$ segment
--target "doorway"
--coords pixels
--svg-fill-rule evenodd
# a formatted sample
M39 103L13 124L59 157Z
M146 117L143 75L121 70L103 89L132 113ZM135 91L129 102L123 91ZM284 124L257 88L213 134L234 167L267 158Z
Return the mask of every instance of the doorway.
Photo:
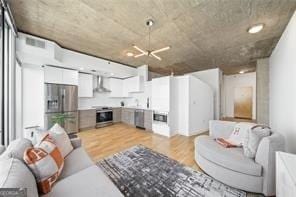
M253 102L252 104L253 96L253 88L251 87L236 87L234 93L234 116L235 118L252 119L252 112Z

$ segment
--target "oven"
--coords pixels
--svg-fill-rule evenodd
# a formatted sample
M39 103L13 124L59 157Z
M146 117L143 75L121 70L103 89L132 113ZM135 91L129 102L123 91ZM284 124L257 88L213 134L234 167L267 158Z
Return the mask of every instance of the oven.
M112 109L101 109L96 111L96 125L99 126L101 125L113 123L113 113Z
M167 124L168 122L168 113L166 112L162 112L154 111L153 116L153 120L154 122L165 123Z

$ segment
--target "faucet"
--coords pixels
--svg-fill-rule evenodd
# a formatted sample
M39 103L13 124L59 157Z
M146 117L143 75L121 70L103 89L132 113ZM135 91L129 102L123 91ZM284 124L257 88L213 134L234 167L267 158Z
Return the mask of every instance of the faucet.
M139 101L140 100L136 99L135 98L136 106L139 107Z

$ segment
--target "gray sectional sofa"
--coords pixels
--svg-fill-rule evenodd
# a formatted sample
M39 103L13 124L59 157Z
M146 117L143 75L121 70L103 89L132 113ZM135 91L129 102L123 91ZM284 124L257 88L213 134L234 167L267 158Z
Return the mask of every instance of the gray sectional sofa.
M69 196L74 197L90 197L94 196L107 197L119 197L123 196L121 193L108 177L104 174L102 170L94 164L85 151L81 146L80 138L70 139L74 149L65 159L64 167L59 179L55 184L50 193L42 195L48 197L65 197ZM16 157L6 157L4 158L0 156L0 188L18 187L27 188L28 197L32 197L39 196L34 176L20 158ZM19 149L26 148L23 146L19 146ZM18 150L19 154L25 150Z
M264 138L261 141L258 148L255 159L251 159L245 156L242 148L225 148L218 144L214 139L217 138L228 138L233 130L236 123L228 121L210 121L210 125L209 136L198 136L195 140L195 159L201 169L214 178L230 186L251 192L262 193L267 196L275 195L275 151L284 151L284 140L283 136L277 133L272 133L272 135Z

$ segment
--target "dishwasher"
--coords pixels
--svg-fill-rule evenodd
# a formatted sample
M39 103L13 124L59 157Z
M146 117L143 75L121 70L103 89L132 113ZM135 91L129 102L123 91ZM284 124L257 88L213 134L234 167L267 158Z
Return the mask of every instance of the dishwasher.
M137 128L141 128L145 129L144 122L144 110L142 109L136 109L135 112L135 125Z

